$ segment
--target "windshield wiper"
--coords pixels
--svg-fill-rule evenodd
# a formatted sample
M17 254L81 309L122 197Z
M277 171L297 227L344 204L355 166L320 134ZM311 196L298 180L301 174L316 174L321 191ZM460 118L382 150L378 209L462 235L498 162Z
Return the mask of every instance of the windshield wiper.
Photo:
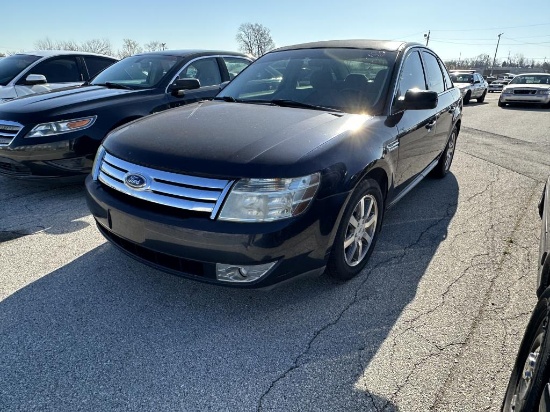
M129 86L123 84L111 82L106 82L102 84L98 83L94 83L93 85L100 86L104 86L109 88L118 89L122 89L133 90L133 88Z
M238 100L231 96L217 96L216 98L215 96L213 100L222 100L226 102L238 102L236 101Z
M341 110L336 109L329 107L322 106L310 104L305 103L287 99L275 99L268 102L282 107L308 108L309 109L317 110L330 111L341 112Z

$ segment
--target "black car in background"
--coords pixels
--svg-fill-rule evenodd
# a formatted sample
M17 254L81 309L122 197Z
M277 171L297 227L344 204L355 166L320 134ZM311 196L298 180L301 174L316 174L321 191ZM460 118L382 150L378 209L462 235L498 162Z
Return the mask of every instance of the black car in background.
M461 123L462 103L460 90L454 86L441 60L430 50L418 44L386 41L355 40L320 42L286 47L264 54L230 83L213 101L194 104L141 119L111 133L99 149L91 176L86 179L87 202L102 234L129 255L154 267L201 281L240 287L263 287L301 274L326 272L337 279L350 279L362 270L374 248L386 209L398 201L430 172L441 178L449 171Z
M251 62L250 58L242 54L222 51L184 50L146 53L126 58L109 67L87 84L81 87L25 97L0 104L0 173L7 176L21 178L85 176L90 171L95 153L101 142L110 131L122 125L152 113L214 97L219 92L221 83L228 81Z
M548 329L550 322L550 243L549 239L550 221L550 177L544 189L539 206L539 213L542 219L541 232L538 264L539 262L537 295L539 299L532 313L521 343L511 375L502 407L502 411L511 412L525 412L538 411L545 412L550 410L550 336Z

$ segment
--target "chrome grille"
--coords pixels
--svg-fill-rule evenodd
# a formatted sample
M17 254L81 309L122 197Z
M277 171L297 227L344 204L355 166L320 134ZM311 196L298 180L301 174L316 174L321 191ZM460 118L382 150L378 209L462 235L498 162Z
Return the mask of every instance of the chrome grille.
M229 180L213 179L168 172L133 164L106 153L101 162L98 179L104 184L118 191L130 196L154 203L185 210L210 213L210 217L214 218L233 182ZM125 184L125 177L131 174L139 174L147 178L149 184L143 189L135 189Z
M530 89L514 89L514 94L523 95L536 94L537 92L536 90Z
M16 122L4 121L0 121L0 146L8 146L11 142L17 135L24 126Z

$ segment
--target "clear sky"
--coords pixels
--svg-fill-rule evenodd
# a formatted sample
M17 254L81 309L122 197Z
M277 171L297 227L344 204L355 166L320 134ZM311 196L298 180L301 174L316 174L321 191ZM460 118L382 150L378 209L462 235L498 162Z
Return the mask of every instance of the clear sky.
M519 53L538 62L550 61L550 0L453 1L403 0L386 1L332 0L283 0L266 2L261 0L204 1L131 0L96 0L89 2L62 0L37 1L0 0L0 52L32 50L36 41L42 39L83 41L96 38L108 38L116 51L121 47L123 38L130 38L142 44L156 40L166 43L169 49L201 48L231 50L238 49L235 37L239 25L246 22L259 23L270 29L273 40L279 46L319 40L359 38L402 40L425 43L424 35L430 31L429 46L445 60L472 57L483 54L494 56L498 34L502 32L497 59L504 60Z

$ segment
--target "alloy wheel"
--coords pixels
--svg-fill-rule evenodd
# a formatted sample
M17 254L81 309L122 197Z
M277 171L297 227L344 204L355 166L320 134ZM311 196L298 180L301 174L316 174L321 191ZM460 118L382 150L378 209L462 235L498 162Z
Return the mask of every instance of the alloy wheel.
M445 171L449 171L453 158L455 149L456 139L456 133L453 131L449 139L448 146L446 151L445 166Z
M346 263L350 266L356 266L362 262L370 248L372 244L376 230L379 213L377 202L374 196L367 194L359 200L355 207L353 212L350 217L347 227L344 239L344 256Z

